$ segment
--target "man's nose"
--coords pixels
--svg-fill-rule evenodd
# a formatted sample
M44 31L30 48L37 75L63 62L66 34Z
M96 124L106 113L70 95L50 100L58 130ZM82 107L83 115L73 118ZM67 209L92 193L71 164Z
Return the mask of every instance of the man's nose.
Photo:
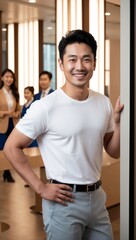
M79 70L83 69L84 68L82 60L78 59L76 62L75 68Z

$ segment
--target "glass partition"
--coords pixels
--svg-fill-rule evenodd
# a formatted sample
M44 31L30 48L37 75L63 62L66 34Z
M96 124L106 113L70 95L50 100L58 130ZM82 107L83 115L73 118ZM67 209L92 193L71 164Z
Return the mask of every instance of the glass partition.
M56 87L56 46L54 42L54 44L50 43L44 43L43 46L43 69L48 71L52 73L52 82L51 86L54 90Z
M55 12L50 15L48 15L46 20L43 23L43 70L46 70L52 73L53 77L52 78L52 84L51 86L54 90L56 87L56 38L55 34L56 24L56 19ZM54 2L54 10L55 8L55 0Z

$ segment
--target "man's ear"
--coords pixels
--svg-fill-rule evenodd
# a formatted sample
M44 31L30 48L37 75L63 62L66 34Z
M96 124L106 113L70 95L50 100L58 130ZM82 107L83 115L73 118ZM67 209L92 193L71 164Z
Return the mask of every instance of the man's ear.
M63 71L63 63L61 59L58 59L58 63L61 71Z

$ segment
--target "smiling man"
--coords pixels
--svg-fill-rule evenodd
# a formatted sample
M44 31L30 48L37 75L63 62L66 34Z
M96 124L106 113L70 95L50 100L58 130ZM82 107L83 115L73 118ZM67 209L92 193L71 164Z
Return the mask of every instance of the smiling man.
M96 56L97 44L93 36L89 33L82 30L75 30L67 33L61 40L58 47L60 56L59 62L60 68L64 73L66 80L64 86L46 97L33 103L24 118L18 123L8 139L4 149L5 154L16 170L22 177L43 199L43 219L48 240L109 240L113 239L111 224L105 205L106 197L101 185L101 175L103 146L108 154L114 158L118 158L120 153L120 116L123 106L118 98L113 114L111 103L107 97L88 88L89 82L93 75L96 65ZM22 150L25 147L35 138L37 138L41 153L45 166L48 183L44 184L35 174L31 168L25 155Z

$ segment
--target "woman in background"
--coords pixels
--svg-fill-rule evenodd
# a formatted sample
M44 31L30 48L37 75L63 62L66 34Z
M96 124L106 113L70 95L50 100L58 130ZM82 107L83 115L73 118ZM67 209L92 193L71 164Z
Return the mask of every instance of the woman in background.
M17 88L15 84L16 78L15 80L15 75L11 69L6 68L2 73L1 75L0 86L0 150L3 150L4 145L9 135L13 129L15 125L19 119L20 118L21 110L19 103L19 94ZM15 181L12 176L10 170L4 170L3 176L3 180L9 182L15 182Z
M29 87L25 87L24 90L24 98L26 99L26 103L24 104L22 109L21 116L22 118L24 116L27 110L30 106L31 104L34 100L34 87L32 86L27 86Z
M28 86L24 88L24 98L26 99L26 103L24 104L22 108L21 116L22 118L25 114L27 110L34 101L34 87L32 86ZM31 147L38 147L37 141L35 140L28 146Z

